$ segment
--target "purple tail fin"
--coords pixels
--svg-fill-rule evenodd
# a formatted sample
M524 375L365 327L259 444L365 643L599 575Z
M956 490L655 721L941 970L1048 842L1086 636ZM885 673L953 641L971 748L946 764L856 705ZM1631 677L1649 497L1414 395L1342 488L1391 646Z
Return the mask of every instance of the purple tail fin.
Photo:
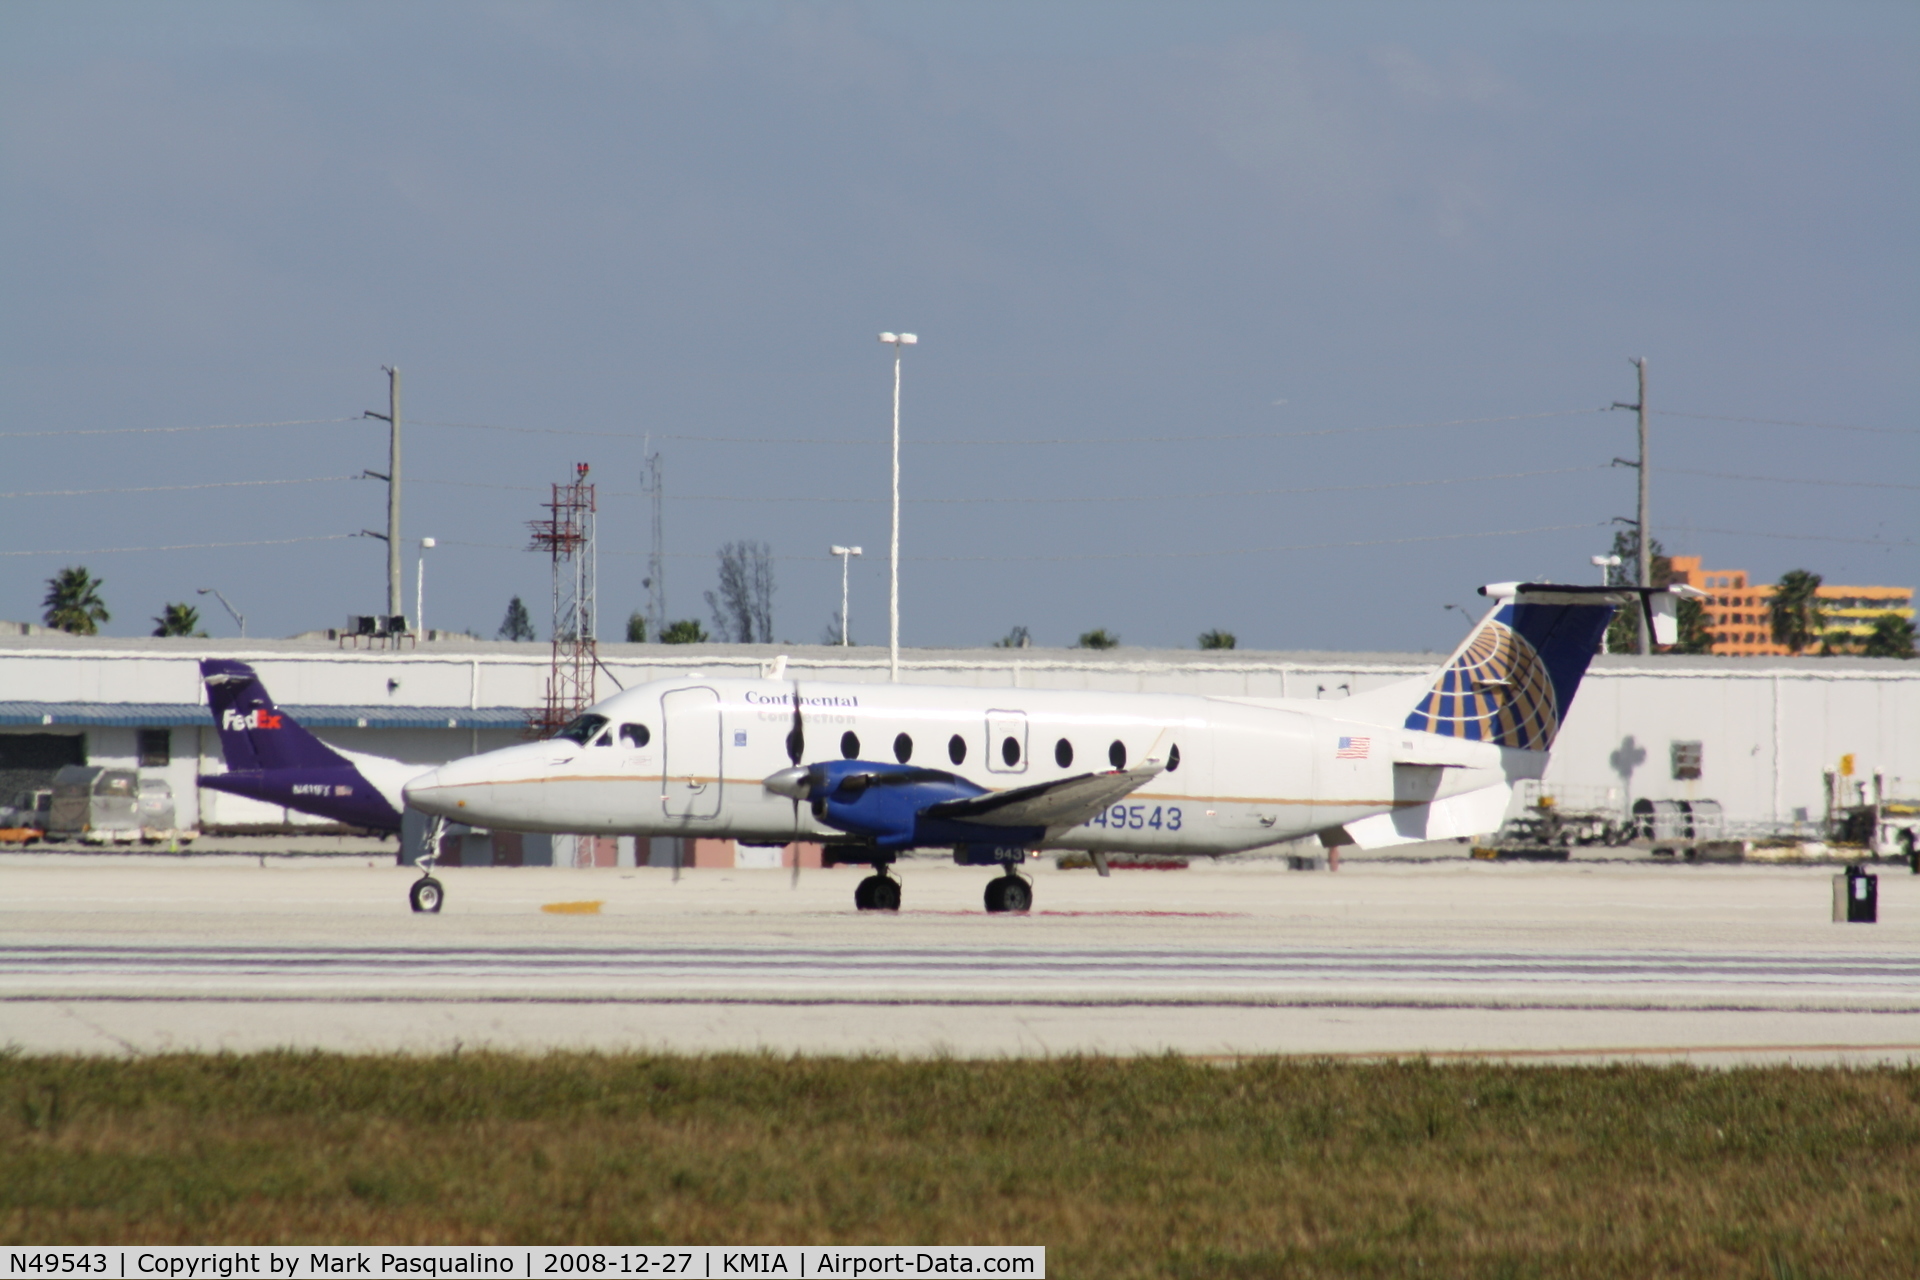
M229 771L244 771L350 767L347 761L286 714L277 709L254 670L243 662L208 658L199 664Z

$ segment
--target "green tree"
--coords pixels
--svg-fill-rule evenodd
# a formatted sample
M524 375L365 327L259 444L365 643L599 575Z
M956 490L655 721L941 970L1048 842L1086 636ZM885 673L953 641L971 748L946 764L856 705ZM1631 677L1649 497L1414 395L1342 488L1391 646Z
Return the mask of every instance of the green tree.
M1110 633L1104 628L1097 628L1079 635L1076 647L1094 650L1108 650L1118 647L1120 643L1119 637Z
M1692 654L1711 653L1718 637L1706 626L1706 611L1701 601L1682 597L1677 606L1677 642L1667 651ZM1621 606L1609 624L1606 643L1609 651L1615 653L1637 653L1642 610L1637 606ZM1611 552L1622 560L1612 579L1617 584L1638 585L1638 562L1639 542L1637 528L1616 529ZM1672 561L1656 537L1651 543L1651 586L1664 587L1673 582Z
M48 591L42 603L45 607L44 622L48 626L74 634L97 635L99 623L110 620L110 614L98 593L104 582L92 576L84 566L65 567L47 581Z
M1236 648L1237 638L1233 633L1217 629L1202 633L1198 638L1198 647L1203 650L1231 650Z
M532 641L537 637L525 604L516 596L511 599L502 623L497 633L497 638L519 642Z
M1860 651L1864 656L1912 659L1916 658L1916 626L1913 620L1904 618L1897 613L1887 612L1876 617Z
M1785 572L1776 585L1768 608L1772 640L1797 654L1821 638L1827 618L1820 606L1817 592L1822 583L1821 576L1802 569Z
M682 644L705 643L710 638L697 619L685 619L670 623L660 633L660 642L666 644Z
M196 608L187 604L168 602L163 607L163 614L155 617L156 627L152 634L158 637L205 637Z
M719 550L719 591L704 594L716 625L714 634L724 643L771 643L771 597L774 587L770 548L765 542L742 541L725 543Z
M646 642L647 622L645 615L636 610L630 614L626 624L626 640L630 643L642 643Z
M1012 627L1007 635L998 640L994 641L992 647L1001 648L1030 648L1032 643L1028 627L1017 625Z

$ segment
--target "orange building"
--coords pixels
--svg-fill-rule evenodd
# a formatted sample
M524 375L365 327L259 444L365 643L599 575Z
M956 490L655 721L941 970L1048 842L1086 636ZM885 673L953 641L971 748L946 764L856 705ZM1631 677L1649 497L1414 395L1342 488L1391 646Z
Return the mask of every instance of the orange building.
M1769 610L1774 584L1752 584L1745 570L1702 570L1700 556L1671 557L1671 580L1705 591L1706 626L1717 636L1712 653L1746 656L1787 655L1790 650L1772 640ZM1832 585L1824 584L1815 591L1826 619L1824 632L1844 632L1858 641L1870 633L1875 617L1891 612L1911 621L1915 616L1913 587ZM1817 644L1804 652L1817 652Z

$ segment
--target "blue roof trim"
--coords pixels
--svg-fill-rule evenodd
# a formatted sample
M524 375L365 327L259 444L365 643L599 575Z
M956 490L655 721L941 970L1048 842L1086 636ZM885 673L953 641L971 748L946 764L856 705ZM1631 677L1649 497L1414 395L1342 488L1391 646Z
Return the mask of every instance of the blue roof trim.
M281 707L308 728L522 729L528 722L528 710L516 707L415 707L375 705L288 706ZM143 727L212 726L208 707L195 704L47 702L0 702L0 726Z

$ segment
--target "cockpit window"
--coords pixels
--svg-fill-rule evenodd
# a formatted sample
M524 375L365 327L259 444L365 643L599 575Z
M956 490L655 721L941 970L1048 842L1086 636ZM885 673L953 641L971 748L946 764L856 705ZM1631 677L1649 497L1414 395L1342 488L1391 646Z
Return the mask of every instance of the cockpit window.
M555 735L558 738L568 739L585 746L595 735L610 723L606 717L594 714L582 714Z
M650 730L643 724L626 723L621 725L619 731L621 740L624 745L634 748L644 748L650 741Z

